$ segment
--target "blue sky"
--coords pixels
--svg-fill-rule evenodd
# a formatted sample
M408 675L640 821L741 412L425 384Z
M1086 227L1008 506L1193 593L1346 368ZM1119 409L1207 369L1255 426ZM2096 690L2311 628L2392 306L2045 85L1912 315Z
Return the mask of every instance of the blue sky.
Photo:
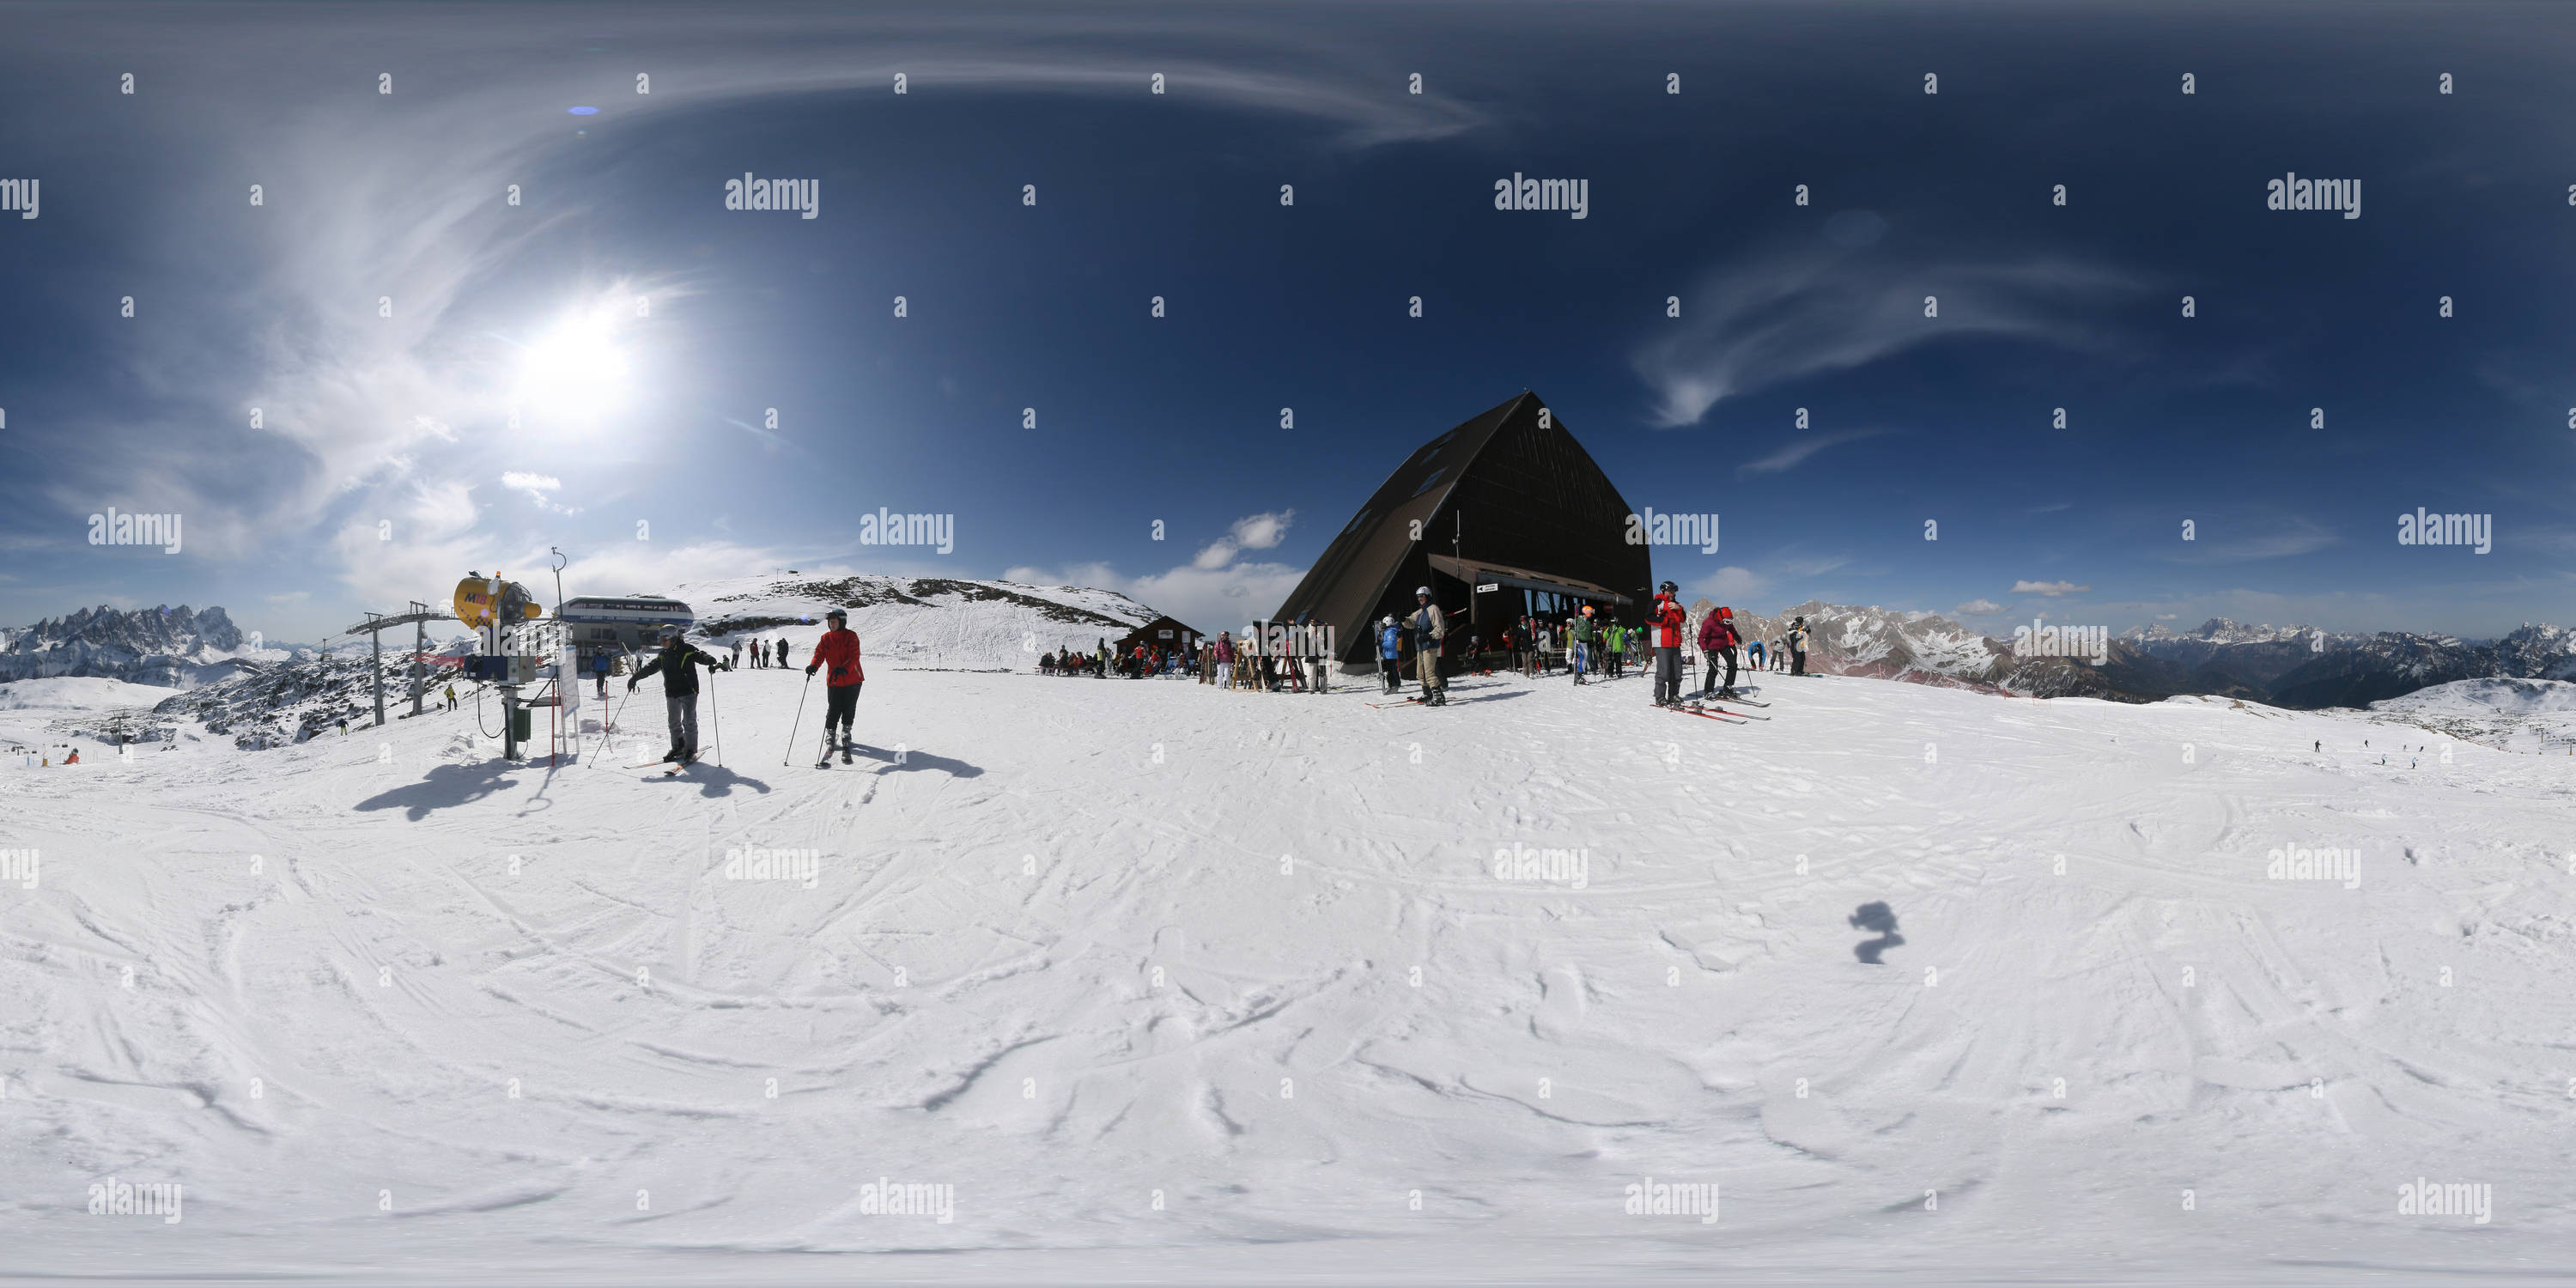
M366 609L440 597L466 569L537 575L560 545L572 594L786 568L1025 577L1117 587L1212 630L1268 611L1381 479L1419 442L1527 387L1541 392L1635 506L1722 515L1720 551L1658 549L1657 576L1757 610L1814 598L1952 613L2000 634L2032 615L2119 627L2213 617L2482 635L2576 616L2576 381L2566 374L2576 250L2572 12L2540 6L1447 6L884 8L879 10L292 7L24 9L0 64L0 177L41 180L39 218L0 215L1 621L21 623L91 604L220 603L273 638L318 639ZM878 508L955 515L953 552L860 546L857 515ZM2493 552L2398 545L2396 517L2415 508L2494 515ZM88 516L107 508L184 516L183 551L89 545ZM1493 209L1493 181L1515 173L1586 180L1588 217ZM2265 209L2265 182L2288 173L2361 182L2362 216ZM818 217L724 209L723 184L743 174L818 181Z

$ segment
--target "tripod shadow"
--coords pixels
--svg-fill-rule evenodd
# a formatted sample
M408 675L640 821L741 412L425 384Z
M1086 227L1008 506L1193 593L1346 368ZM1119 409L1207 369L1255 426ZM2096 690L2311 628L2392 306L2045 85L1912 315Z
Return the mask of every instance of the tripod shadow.
M877 772L881 773L938 770L956 778L971 778L980 776L984 772L980 767L955 759L911 749L900 753L864 744L852 743L853 750L875 760L886 762Z
M1881 955L1885 950L1904 944L1905 940L1896 933L1897 919L1889 905L1883 901L1861 905L1849 920L1851 926L1876 933L1880 937L1856 944L1853 950L1857 958L1864 964L1882 964Z
M498 759L469 764L440 764L432 767L423 780L384 791L353 806L360 811L402 809L408 822L420 822L435 810L466 805L518 784L509 774L520 765Z

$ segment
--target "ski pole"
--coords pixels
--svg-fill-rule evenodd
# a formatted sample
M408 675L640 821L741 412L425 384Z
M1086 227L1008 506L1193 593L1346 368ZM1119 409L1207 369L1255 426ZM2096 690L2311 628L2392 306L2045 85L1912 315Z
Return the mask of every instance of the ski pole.
M782 767L789 767L795 733L801 725L801 711L810 692L812 675L809 671L804 687L800 691L800 700L795 719L791 726L791 735L789 747L782 758Z
M716 763L722 769L721 748L720 707L714 692L714 676L716 668L710 667L707 679L711 727L716 755Z

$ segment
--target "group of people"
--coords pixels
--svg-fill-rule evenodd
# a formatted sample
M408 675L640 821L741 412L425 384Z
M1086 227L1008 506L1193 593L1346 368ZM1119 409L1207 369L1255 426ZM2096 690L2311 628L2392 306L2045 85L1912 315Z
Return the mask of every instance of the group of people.
M661 627L657 654L626 679L629 693L643 680L658 674L662 677L666 704L666 722L673 745L659 760L684 765L696 762L700 751L697 714L700 667L710 672L737 670L744 646L738 641L730 646L731 660L722 660L688 642L676 624ZM836 747L844 764L850 763L856 702L864 682L859 639L848 627L846 610L834 607L825 614L826 630L815 646L804 669L809 679L828 669L822 765ZM790 645L783 640L750 642L755 668L789 666Z
M1089 652L1071 650L1041 655L1038 666L1040 675L1105 678L1112 675L1133 679L1157 677L1194 677L1200 684L1276 692L1328 692L1328 658L1311 641L1303 653L1292 656L1265 653L1235 639L1231 631L1223 631L1214 639L1187 639L1173 647L1135 643L1122 652L1103 639Z
M1306 638L1303 652L1292 651L1285 655L1251 647L1249 640L1238 643L1227 630L1201 650L1194 670L1200 683L1228 689L1247 689L1268 692L1329 692L1329 666L1331 662L1314 638Z
M782 638L774 641L752 640L750 644L753 669L786 668L789 664L790 644ZM741 665L744 642L736 641L731 646L731 659L734 666ZM840 617L846 622L846 615L835 609L827 618L827 626L832 617ZM670 635L671 628L666 628L665 639Z
M1139 642L1122 653L1103 638L1093 652L1085 653L1069 649L1060 654L1049 652L1038 661L1041 675L1106 677L1114 673L1130 679L1182 674L1198 669L1198 655L1206 651L1194 640L1173 648Z
M1761 639L1743 640L1737 628L1731 608L1720 605L1704 618L1697 638L1706 666L1701 694L1736 698L1737 650L1742 647L1754 671L1764 670L1768 659L1770 669L1804 676L1808 631L1803 616L1794 617L1782 642L1767 646ZM1718 683L1718 666L1722 660L1725 668L1723 684Z

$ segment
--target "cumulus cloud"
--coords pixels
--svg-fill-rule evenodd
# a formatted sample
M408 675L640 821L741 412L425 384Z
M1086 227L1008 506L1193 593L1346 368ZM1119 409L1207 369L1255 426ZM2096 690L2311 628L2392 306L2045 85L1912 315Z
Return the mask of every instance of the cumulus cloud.
M1232 564L1241 551L1275 548L1281 541L1293 520L1294 510L1268 512L1239 519L1230 526L1228 534L1199 551L1192 561L1192 568L1203 571L1222 569Z
M1708 597L1717 602L1723 603L1753 598L1769 586L1768 580L1743 567L1731 565L1719 568L1685 587L1686 593Z
M2054 597L2072 593L2089 591L2089 585L2079 585L2065 581L2047 581L2017 580L2012 588L2012 593L2023 593Z
M1274 612L1303 577L1306 569L1269 561L1241 560L1242 551L1276 548L1293 522L1293 509L1247 516L1230 525L1227 535L1200 550L1188 564L1157 573L1126 575L1107 563L1090 562L1049 570L1026 566L1010 568L1005 579L1047 585L1079 585L1114 590L1208 633L1235 628Z
M1952 611L1953 616L1989 615L2003 611L2003 605L1981 597L1958 605Z

